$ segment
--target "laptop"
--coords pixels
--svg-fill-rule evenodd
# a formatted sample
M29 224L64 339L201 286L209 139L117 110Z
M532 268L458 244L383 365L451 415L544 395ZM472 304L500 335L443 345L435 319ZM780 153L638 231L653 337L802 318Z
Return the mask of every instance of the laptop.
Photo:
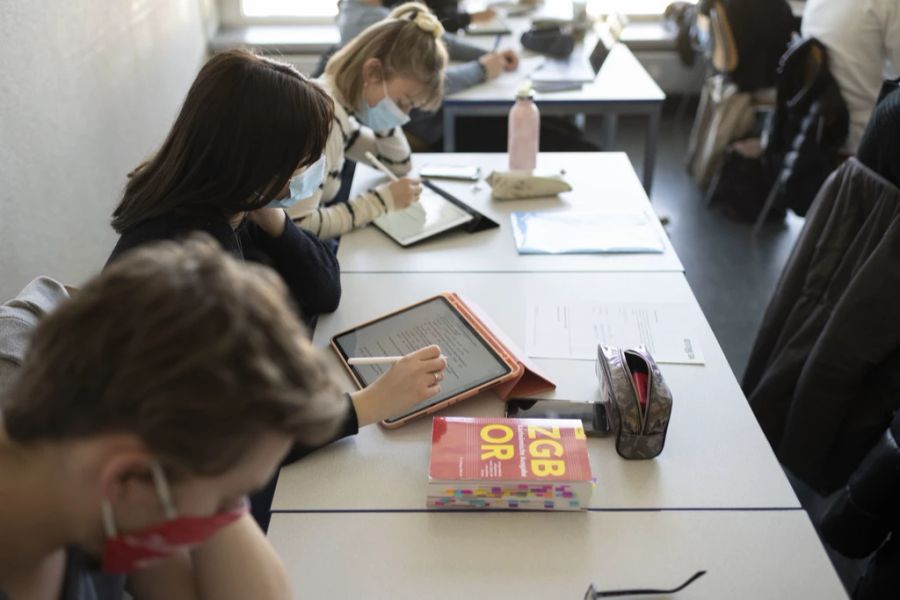
M546 59L542 66L531 74L532 84L537 91L558 91L566 89L578 89L583 84L593 82L609 54L610 49L601 35L590 53L587 57L583 52L573 54L565 59Z

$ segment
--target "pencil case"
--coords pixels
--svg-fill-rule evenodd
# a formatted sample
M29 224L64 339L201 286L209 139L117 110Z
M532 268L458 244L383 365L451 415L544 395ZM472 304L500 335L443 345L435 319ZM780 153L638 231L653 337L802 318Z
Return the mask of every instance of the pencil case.
M493 198L498 200L536 198L552 196L564 192L571 191L571 186L564 178L562 173L550 173L527 171L493 171L485 180L491 186Z
M575 46L575 40L574 36L566 32L558 25L548 23L541 27L534 27L522 34L520 41L524 48L558 59L564 59L571 55Z
M625 350L600 344L598 350L597 373L601 387L601 400L605 409L611 432L615 437L616 452L622 457L628 459L650 459L659 455L663 449L672 409L672 394L652 356L642 346Z

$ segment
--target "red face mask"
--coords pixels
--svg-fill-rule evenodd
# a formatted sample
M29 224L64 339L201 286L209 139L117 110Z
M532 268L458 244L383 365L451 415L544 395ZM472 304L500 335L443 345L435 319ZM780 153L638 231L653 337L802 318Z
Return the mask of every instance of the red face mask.
M151 468L155 485L167 518L164 522L134 533L117 534L111 503L106 499L102 505L103 523L107 538L102 557L102 569L108 573L128 573L145 568L160 560L171 557L179 552L200 545L222 528L238 519L248 511L246 502L239 507L205 517L178 517L171 496L167 481L160 466L155 464Z

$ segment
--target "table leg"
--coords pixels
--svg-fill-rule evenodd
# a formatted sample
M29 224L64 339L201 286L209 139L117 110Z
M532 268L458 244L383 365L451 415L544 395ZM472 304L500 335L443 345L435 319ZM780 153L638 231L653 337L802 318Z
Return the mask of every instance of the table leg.
M614 113L605 113L603 116L603 133L602 142L603 144L602 151L607 152L612 151L614 147L617 130L618 115Z
M657 140L659 130L661 106L656 106L648 115L647 133L645 145L645 152L643 170L642 176L644 188L649 198L651 191L655 165Z
M443 109L443 151L446 153L451 153L455 151L455 113L445 106Z

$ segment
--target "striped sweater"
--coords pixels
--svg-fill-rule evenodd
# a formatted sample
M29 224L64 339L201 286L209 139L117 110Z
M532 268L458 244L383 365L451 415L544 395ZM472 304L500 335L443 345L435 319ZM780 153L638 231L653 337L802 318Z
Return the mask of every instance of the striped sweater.
M325 180L312 196L293 205L287 212L298 225L324 239L338 236L365 225L394 208L393 199L386 182L351 199L347 203L328 204L337 194L341 185L340 175L346 158L369 164L364 155L369 151L398 176L405 175L411 171L410 148L402 129L398 127L385 132L376 132L361 124L348 104L335 89L328 76L324 76L316 82L331 95L335 102L335 115L325 148L326 168Z

